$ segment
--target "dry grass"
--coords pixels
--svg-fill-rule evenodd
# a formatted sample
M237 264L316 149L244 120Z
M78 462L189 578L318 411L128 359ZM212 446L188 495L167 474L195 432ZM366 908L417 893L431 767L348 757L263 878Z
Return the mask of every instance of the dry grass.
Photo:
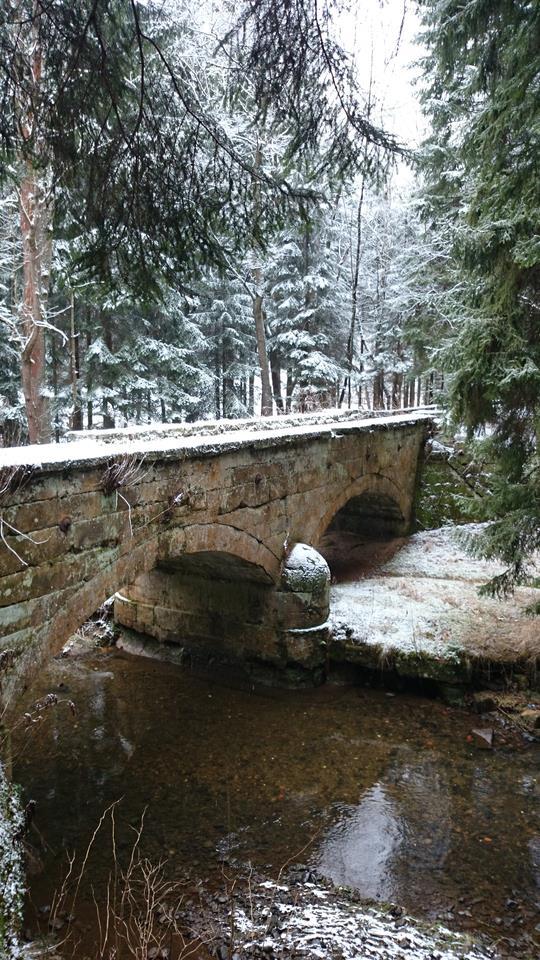
M54 899L49 918L49 927L55 930L67 919L66 932L57 947L63 957L72 957L77 960L83 956L80 935L75 921L81 893L93 847L101 838L102 831L107 825L110 831L111 867L104 895L98 898L92 888L91 893L94 909L97 943L89 956L87 947L84 960L187 960L197 952L202 944L199 938L186 938L180 926L181 907L185 894L185 884L168 878L165 860L153 863L140 851L144 827L144 812L138 826L133 829L134 838L125 867L120 863L117 845L116 811L120 801L115 801L103 813L92 835L79 866L74 855L69 860L69 865L61 887Z

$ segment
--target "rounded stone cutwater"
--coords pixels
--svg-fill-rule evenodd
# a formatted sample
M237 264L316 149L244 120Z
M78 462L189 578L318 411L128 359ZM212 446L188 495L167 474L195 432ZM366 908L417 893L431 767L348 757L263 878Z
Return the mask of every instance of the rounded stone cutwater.
M288 554L282 566L282 581L284 588L299 593L310 593L329 600L330 570L326 561L316 549L304 543L297 543Z
M326 561L318 551L305 543L297 543L292 549L283 563L280 586L280 617L287 656L288 660L309 668L321 665L326 659L326 649L328 637L328 621L330 601L330 570Z

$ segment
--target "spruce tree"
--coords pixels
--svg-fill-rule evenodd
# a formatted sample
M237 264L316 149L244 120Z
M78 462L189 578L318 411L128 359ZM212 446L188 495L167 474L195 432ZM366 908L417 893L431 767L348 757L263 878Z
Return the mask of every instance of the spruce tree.
M430 216L436 224L444 217L453 227L453 259L463 280L446 353L451 406L455 419L465 424L471 436L484 436L496 469L490 496L484 501L484 517L496 518L476 547L484 556L502 558L507 570L491 582L491 590L502 594L527 579L529 555L540 547L540 245L538 226L540 218L540 102L537 79L540 74L540 5L522 0L442 0L421 0L427 56L424 63L426 80L425 103L433 124L433 135L423 155L427 181L426 199Z

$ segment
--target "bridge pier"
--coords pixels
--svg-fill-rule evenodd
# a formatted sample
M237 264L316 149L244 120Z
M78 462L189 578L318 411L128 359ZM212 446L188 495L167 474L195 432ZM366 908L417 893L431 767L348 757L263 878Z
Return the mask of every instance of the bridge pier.
M316 550L304 544L296 544L283 562L278 583L274 583L263 569L236 556L217 552L186 554L162 564L135 579L115 595L114 620L119 626L153 638L163 644L181 647L186 657L198 662L220 662L239 667L247 673L263 677L265 673L279 672L282 678L309 676L315 680L321 677L326 657L325 646L329 608L330 571L326 562Z

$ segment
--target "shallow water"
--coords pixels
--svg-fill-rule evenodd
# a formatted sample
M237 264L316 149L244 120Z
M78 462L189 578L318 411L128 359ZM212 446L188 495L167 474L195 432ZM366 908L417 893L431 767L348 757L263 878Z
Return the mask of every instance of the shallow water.
M110 651L52 661L28 697L26 705L51 690L77 704L74 718L65 702L45 712L43 721L15 739L15 779L23 785L25 796L38 802L32 839L45 869L32 879L29 918L50 902L66 866L66 850L83 851L106 806L119 799L116 815L119 859L126 858L133 843L133 831L146 809L142 847L153 860L167 858L169 872L218 883L225 859L229 875L248 861L274 878L288 861L308 863L335 882L356 888L363 896L401 904L411 913L499 936L533 929L540 920L540 747L499 732L496 751L481 751L467 739L478 718L433 701L360 688L328 686L309 691L243 690L194 676L184 668ZM93 848L83 886L101 896L111 867L110 834L105 827Z

